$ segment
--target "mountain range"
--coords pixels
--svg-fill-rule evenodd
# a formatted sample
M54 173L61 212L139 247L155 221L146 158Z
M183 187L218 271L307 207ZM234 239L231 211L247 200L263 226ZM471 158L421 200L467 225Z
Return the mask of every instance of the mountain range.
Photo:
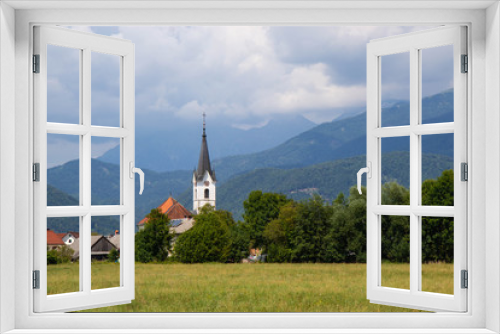
M159 130L142 129L140 124L136 127L136 160L135 165L141 168L161 172L179 170L192 170L197 164L198 154L201 142L202 128L201 120L195 122L187 120L176 120L175 122L167 123ZM301 116L295 116L287 117L276 117L263 126L244 130L233 126L229 123L222 121L211 123L208 118L207 131L211 158L215 159L230 155L254 153L271 148L294 136L299 133L313 128L316 124ZM97 159L106 162L115 163L119 161L120 147L115 147Z
M216 171L218 180L217 189L217 208L230 210L237 218L241 215L243 201L251 190L257 190L281 192L295 199L307 198L313 193L318 193L330 200L336 197L339 192L347 193L350 187L355 185L357 170L365 165L366 141L366 115L364 112L352 117L339 119L318 125L295 136L274 147L259 152L214 159L212 165ZM145 194L136 196L136 221L140 220L153 208L158 206L171 195L190 210L192 203L192 194L191 185L192 169L175 171L159 172L143 168L146 175ZM119 197L119 166L102 161L114 154L112 150L102 158L92 160L92 204L116 204ZM423 178L435 178L445 169L452 168L453 146L452 135L443 137L438 141L423 137L423 167ZM383 165L387 175L386 180L395 180L408 187L408 138L393 138L387 144L383 143ZM65 195L78 199L78 161L72 161L48 170L48 180L53 189L47 189L51 197L68 200ZM424 123L453 121L453 90L445 92L423 99L422 106L427 111L422 117ZM382 110L382 124L386 126L403 125L409 123L409 103L404 101L394 101ZM164 152L156 145L151 144L150 151L155 151L155 155L148 155L149 164L157 163L155 170L162 169L157 166L162 164ZM193 167L197 161L200 142L199 137L193 150L186 147L183 154L190 155ZM211 155L216 148L212 140L209 145ZM174 146L184 148L183 141L176 142ZM152 134L150 138L156 138L158 134ZM251 143L251 139L244 139ZM143 154L137 151L137 155Z
M319 125L292 138L273 148L252 154L232 156L214 160L212 165L216 172L219 180L226 180L232 176L250 171L256 168L272 167L285 169L302 167L318 163L362 155L366 154L366 113L362 113L350 118L337 120ZM422 99L422 108L433 112L422 115L423 123L433 123L453 121L453 91L449 90L442 93ZM399 101L382 110L382 126L392 126L409 124L409 101ZM453 156L453 139L447 136L445 141L436 145L432 139L426 136L423 143L427 153L432 153ZM391 140L388 146L384 146L384 152L409 150L403 138L402 140Z

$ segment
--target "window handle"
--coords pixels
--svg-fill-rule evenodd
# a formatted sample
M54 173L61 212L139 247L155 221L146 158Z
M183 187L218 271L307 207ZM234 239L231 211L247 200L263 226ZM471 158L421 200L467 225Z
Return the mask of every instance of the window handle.
M371 178L371 162L368 162L367 164L368 166L364 168L361 168L357 173L357 187L359 194L362 194L361 187L361 177L363 173L367 173L367 178Z
M134 166L134 162L131 161L129 164L129 175L131 179L134 179L134 173L135 173L139 174L140 178L140 189L139 194L142 195L144 188L144 172L139 168L135 168Z

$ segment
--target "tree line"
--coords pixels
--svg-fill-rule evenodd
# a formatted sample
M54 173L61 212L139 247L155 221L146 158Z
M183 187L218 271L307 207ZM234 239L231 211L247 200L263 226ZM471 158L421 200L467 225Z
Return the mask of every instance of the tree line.
M186 263L219 262L238 262L249 255L249 248L261 249L267 255L267 262L317 263L366 262L366 188L359 194L356 188L352 187L347 197L342 192L331 202L326 202L317 194L306 200L295 201L282 194L252 191L243 204L244 210L243 221L235 221L230 212L205 206L195 218L195 222L192 228L177 237L172 234L168 217L157 209L153 209L148 216L149 220L144 229L136 233L136 261L143 262L174 260ZM422 217L422 262L453 262L453 218L431 217ZM408 216L381 216L382 241L381 250L382 261L395 262L409 262L410 220ZM422 205L453 206L453 170L445 170L438 178L424 181L422 185ZM383 205L410 205L410 191L396 182L388 182L382 185L381 200Z

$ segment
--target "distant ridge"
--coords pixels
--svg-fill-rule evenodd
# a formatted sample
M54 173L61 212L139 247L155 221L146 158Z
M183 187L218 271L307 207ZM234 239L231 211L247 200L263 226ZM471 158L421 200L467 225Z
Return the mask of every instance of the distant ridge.
M363 154L366 152L366 112L353 117L324 123L302 133L271 149L256 153L244 155L231 156L213 161L213 167L217 173L219 180L226 180L232 176L244 173L254 169L271 167L284 169L302 167L323 162L336 160ZM453 90L446 91L423 99L422 104L424 110L423 121L428 123L453 121ZM382 119L384 126L389 126L409 124L409 101L400 101L382 111L383 115ZM439 145L426 145L426 153L432 153L453 156L453 142L448 141ZM386 147L383 149L387 151L402 150L401 146L392 143L393 147Z
M241 214L242 202L249 191L256 189L282 192L294 198L305 198L316 191L328 199L334 198L340 191L347 192L355 183L356 171L364 165L366 149L366 115L363 113L356 116L321 124L301 133L273 148L256 153L223 158L213 161L212 167L216 171L218 180L217 193L217 202L218 208L228 209L237 215ZM144 194L136 197L136 222L143 218L147 213L168 198L170 194L188 209L192 209L192 191L191 187L192 167L187 170L160 173L144 168L146 183ZM111 204L117 202L119 197L119 166L96 159L92 159L92 204ZM48 170L48 178L50 185L58 189L50 189L50 196L66 202L76 201L79 195L78 185L79 169L78 161L72 161ZM453 142L452 136L447 139L425 145L424 159L429 159L423 176L435 178L443 169L452 168ZM423 99L423 106L426 111L423 117L424 122L445 122L453 120L453 90L448 91ZM384 145L384 156L389 157L391 174L402 184L408 186L404 176L408 168L404 168L405 148L403 141L391 141L389 145ZM409 102L400 101L383 110L383 120L385 125L403 124L409 120ZM196 148L190 154L197 160L199 147L199 133L195 137L197 141ZM157 151L155 156L162 155ZM395 156L390 152L398 152Z

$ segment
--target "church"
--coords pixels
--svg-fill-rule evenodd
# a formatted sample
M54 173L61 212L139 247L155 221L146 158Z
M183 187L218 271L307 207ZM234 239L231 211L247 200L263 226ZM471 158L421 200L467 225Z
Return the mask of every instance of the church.
M203 127L202 140L198 164L197 168L193 172L192 184L193 188L193 208L191 212L171 196L157 207L161 212L169 217L171 224L170 231L177 236L190 229L193 225L194 221L193 216L199 213L202 207L207 204L216 207L216 180L215 171L211 168L211 164L209 154L206 131L205 112L203 115ZM144 228L149 219L147 216L137 224L140 231Z
M211 167L206 133L205 112L203 115L203 128L202 141L197 169L193 173L193 212L198 213L204 205L208 204L215 208L216 206L216 179L215 172Z

